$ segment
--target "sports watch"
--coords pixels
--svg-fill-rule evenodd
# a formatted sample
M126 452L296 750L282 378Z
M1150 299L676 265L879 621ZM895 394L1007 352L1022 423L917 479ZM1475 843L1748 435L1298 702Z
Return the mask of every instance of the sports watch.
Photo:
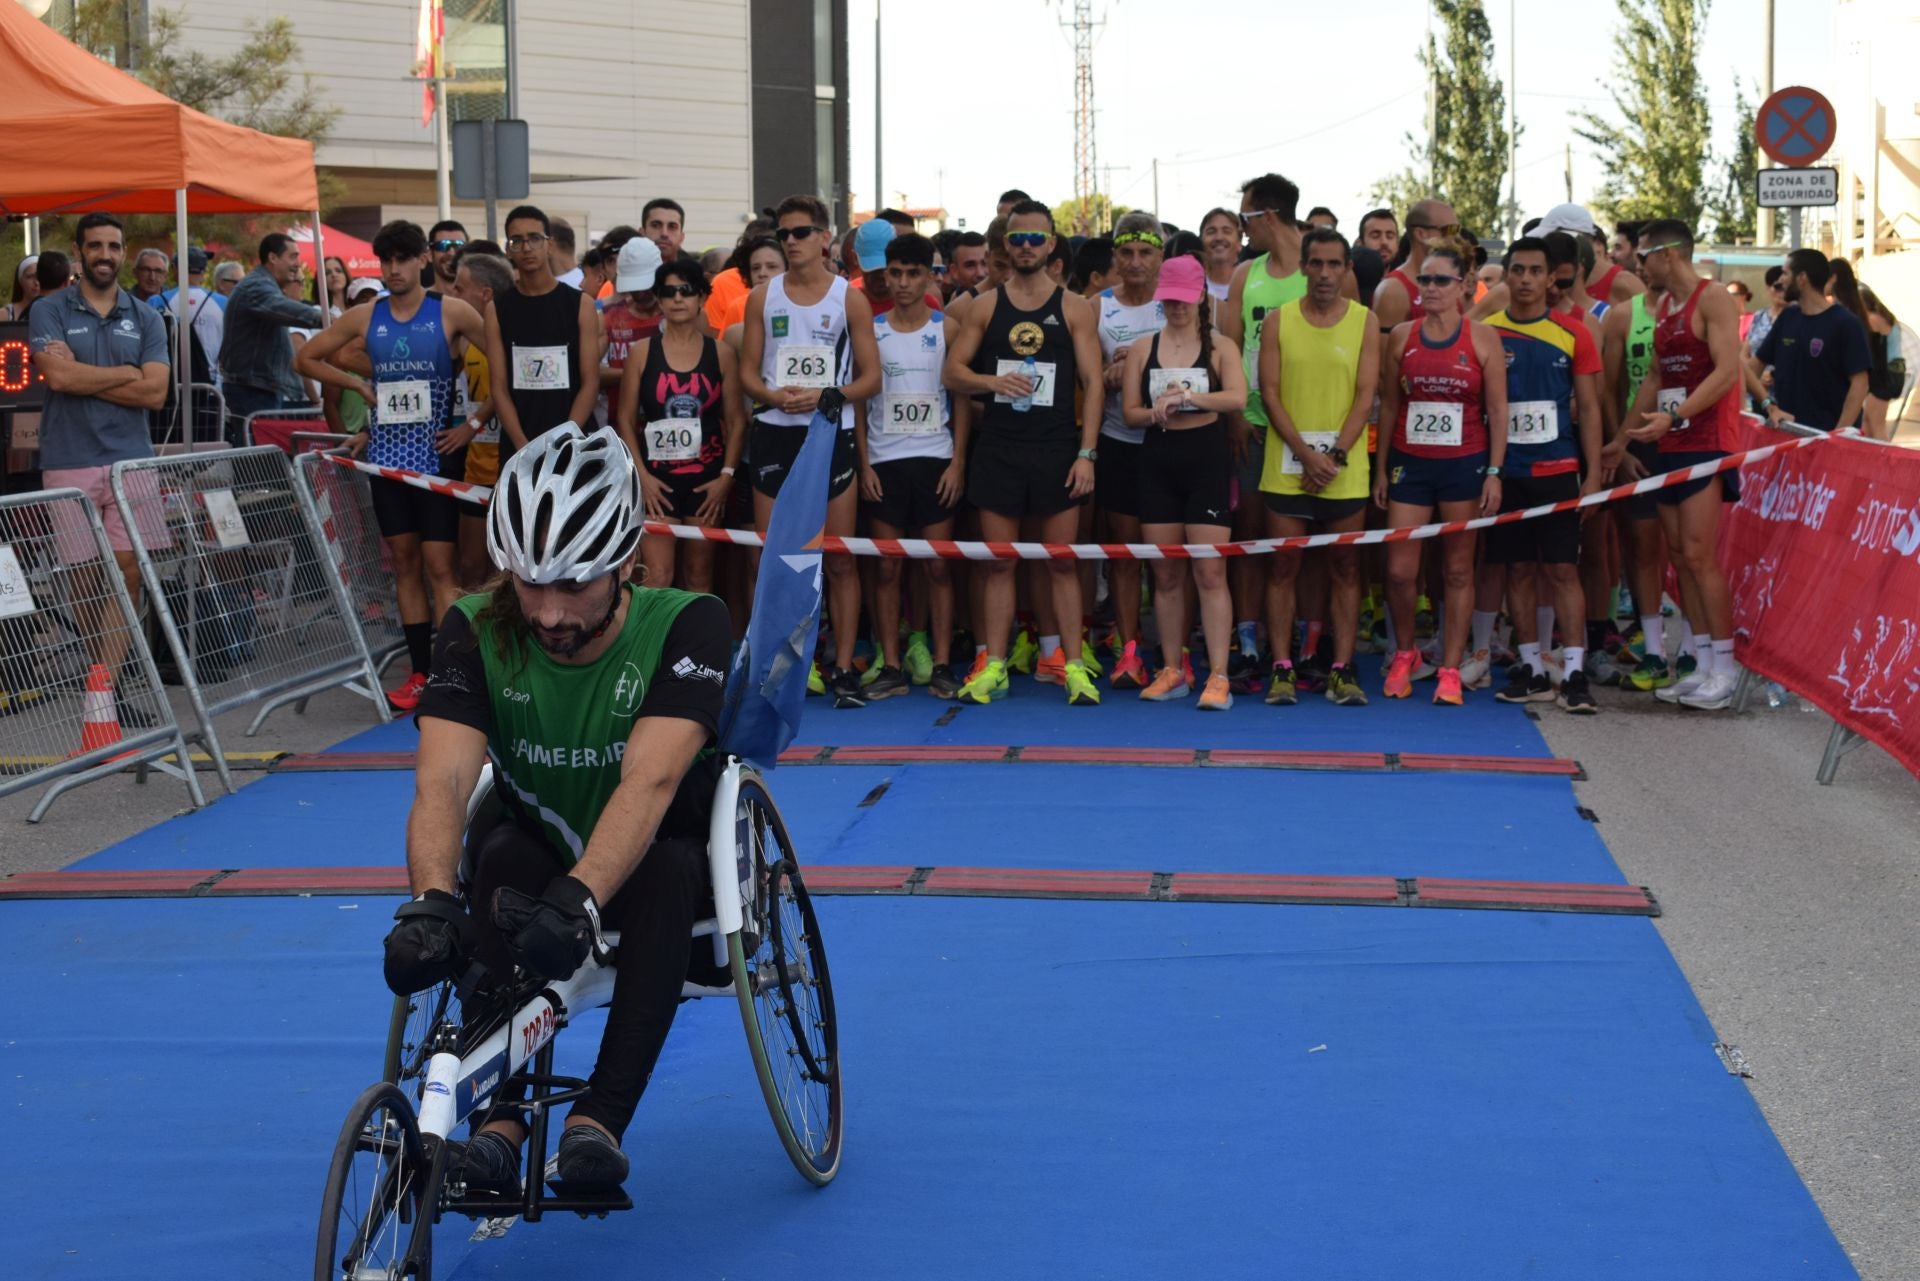
M1098 452L1097 448L1082 448L1077 451L1077 458L1081 460L1092 461L1097 461L1098 456Z

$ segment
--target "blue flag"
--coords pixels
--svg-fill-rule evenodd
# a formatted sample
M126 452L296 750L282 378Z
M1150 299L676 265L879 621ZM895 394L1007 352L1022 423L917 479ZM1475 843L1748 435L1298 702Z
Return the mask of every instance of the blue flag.
M718 737L721 749L767 771L797 735L817 638L822 600L822 547L837 423L816 413L775 503L766 535L746 638L729 674Z

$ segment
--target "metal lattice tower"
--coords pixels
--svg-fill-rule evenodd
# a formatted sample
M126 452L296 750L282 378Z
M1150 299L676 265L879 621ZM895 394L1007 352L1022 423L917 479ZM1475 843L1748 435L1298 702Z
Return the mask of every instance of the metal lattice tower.
M1097 191L1097 155L1095 139L1095 106L1092 67L1092 51L1095 26L1091 0L1072 0L1073 18L1071 26L1075 59L1074 157L1075 161L1074 191L1078 212L1074 231L1080 234L1093 234L1091 200Z

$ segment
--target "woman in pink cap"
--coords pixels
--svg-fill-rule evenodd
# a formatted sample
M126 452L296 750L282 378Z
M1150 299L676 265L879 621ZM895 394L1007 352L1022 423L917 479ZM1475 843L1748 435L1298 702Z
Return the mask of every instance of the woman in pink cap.
M1139 516L1145 541L1158 544L1225 542L1230 538L1233 461L1225 416L1246 403L1244 373L1235 346L1214 330L1204 268L1196 257L1170 257L1160 268L1155 297L1164 310L1165 327L1148 342L1135 343L1128 354L1122 385L1124 422L1147 432L1139 457ZM1140 697L1153 702L1186 697L1193 679L1179 655L1188 631L1186 586L1189 562L1180 558L1152 561L1155 585L1154 611L1161 643L1162 667ZM1213 558L1192 561L1210 672L1198 704L1200 710L1225 710L1233 704L1226 671L1232 632L1232 608L1224 560Z

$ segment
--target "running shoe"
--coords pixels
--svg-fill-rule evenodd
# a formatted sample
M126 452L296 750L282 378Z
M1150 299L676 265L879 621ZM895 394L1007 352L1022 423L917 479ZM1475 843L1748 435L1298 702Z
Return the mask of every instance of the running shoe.
M558 1145L557 1178L571 1189L588 1190L614 1190L623 1183L629 1172L629 1160L613 1138L595 1126L584 1124L566 1127Z
M1683 706L1700 710L1723 710L1731 705L1738 683L1738 676L1735 671L1717 671L1705 678L1690 692L1682 695L1679 700Z
M1264 701L1269 705L1295 705L1298 700L1298 690L1296 674L1292 663L1282 662L1273 665Z
M1420 658L1413 675L1413 680L1421 681L1433 678L1439 669L1442 653L1437 636L1424 641L1417 647Z
M417 707L428 681L428 676L421 672L414 672L400 685L384 692L386 699L391 709L402 712L413 712Z
M1228 677L1222 673L1210 675L1197 703L1198 710L1209 711L1229 711L1235 702Z
M823 696L827 693L825 681L818 663L816 662L810 667L807 686L807 696Z
M875 669L876 674L872 680L863 682L863 691L865 699L870 702L897 696L909 692L910 686L906 672L899 666L881 666Z
M949 664L937 664L932 669L928 685L929 693L938 699L951 700L957 695L961 687L961 682Z
M1674 682L1665 688L1656 690L1655 697L1664 702L1677 705L1686 697L1695 693L1710 678L1699 672L1697 669L1684 675L1678 675Z
M1103 675L1104 667L1097 658L1095 648L1088 637L1086 629L1083 628L1081 644L1081 661L1091 677L1097 679Z
M1326 686L1330 666L1323 651L1317 651L1311 655L1303 654L1297 666L1296 682L1301 692L1321 692Z
M1110 679L1110 684L1114 689L1143 688L1150 683L1151 677L1139 655L1137 641L1127 641Z
M1495 693L1496 700L1507 703L1551 702L1554 698L1554 687L1544 671L1536 672L1530 664L1522 663L1511 669L1508 684Z
M1627 674L1627 669L1621 666L1614 652L1600 650L1593 653L1586 662L1587 671L1593 683L1604 686L1613 686L1621 684Z
M1484 689L1490 687L1491 683L1493 666L1490 649L1480 649L1471 654L1457 671L1457 677L1464 689Z
M1599 709L1590 691L1588 675L1585 671L1575 671L1566 677L1560 686L1557 701L1562 708L1569 713L1587 715L1597 714Z
M1228 678L1234 692L1241 694L1260 694L1263 689L1263 676L1266 670L1259 654L1247 654L1236 649L1229 663ZM1234 670L1238 662L1238 675Z
M1181 655L1181 671L1186 684L1191 687L1197 684L1196 678L1189 649L1183 647Z
M1042 656L1036 662L1033 673L1035 680L1041 683L1064 685L1065 679L1066 653L1063 647L1050 656Z
M1640 692L1656 692L1672 685L1675 678L1665 659L1656 655L1646 655L1640 659L1637 665L1625 675L1624 684L1628 687Z
M836 709L852 709L864 707L868 699L868 695L861 685L859 674L852 669L833 668L826 676L826 682L832 693Z
M916 686L929 685L934 665L927 636L924 632L914 632L909 635L903 658L903 664L912 684Z
M519 1149L505 1137L495 1132L481 1131L464 1143L449 1143L449 1165L456 1170L469 1191L490 1193L510 1202L519 1200L522 1194Z
M1032 675L1039 656L1039 648L1033 633L1028 629L1023 627L1018 630L1008 661L1011 670Z
M855 669L860 672L859 684L864 690L877 680L880 672L884 666L884 662L874 662L862 668L859 660L856 656Z
M1089 677L1084 667L1079 662L1068 662L1065 669L1065 683L1067 694L1067 701L1070 706L1089 705L1098 705L1100 701L1100 693Z
M1436 705L1462 706L1464 702L1461 669L1440 668L1437 674L1435 691L1431 701Z
M1336 705L1351 706L1365 706L1368 700L1351 664L1337 664L1330 668L1328 683L1325 692L1325 697Z
M980 674L989 660L987 650L982 649L977 651L967 674L966 680L970 681Z
M1383 687L1384 696L1391 698L1404 698L1410 696L1414 671L1419 663L1419 656L1416 650L1402 650L1395 653L1389 663Z
M1183 676L1180 669L1172 667L1163 667L1156 675L1148 687L1141 691L1140 698L1145 701L1168 701L1187 697L1191 691L1191 680Z
M987 658L977 671L957 692L957 697L960 701L984 705L1007 695L1009 685L1006 666L1003 661Z

